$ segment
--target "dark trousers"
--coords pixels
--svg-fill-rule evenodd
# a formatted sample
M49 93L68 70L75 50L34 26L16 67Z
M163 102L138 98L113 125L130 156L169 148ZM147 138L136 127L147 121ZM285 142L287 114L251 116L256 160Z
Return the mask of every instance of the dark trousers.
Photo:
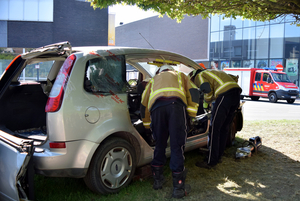
M226 146L227 139L229 135L230 127L234 117L234 114L240 103L240 89L231 89L231 90L218 97L215 102L213 107L212 114L208 145L209 149L208 157L208 161L207 161L209 165L216 165L223 154Z
M170 169L174 172L182 172L184 169L184 146L186 141L187 135L186 107L183 106L177 103L173 102L173 103L163 106L157 108L151 112L151 126L154 138L156 142L153 159L151 165L154 166L163 166L166 162L166 158L165 151L167 146L167 142L170 135L171 156L170 161Z

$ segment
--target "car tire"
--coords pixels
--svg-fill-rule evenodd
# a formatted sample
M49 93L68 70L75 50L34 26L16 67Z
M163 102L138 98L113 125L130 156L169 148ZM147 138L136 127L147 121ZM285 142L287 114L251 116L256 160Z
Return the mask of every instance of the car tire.
M260 97L258 96L251 96L251 100L256 101L258 101Z
M277 100L277 96L276 93L273 92L269 94L269 101L273 103L276 103L278 99Z
M227 139L226 145L227 147L231 147L234 143L235 138L237 130L236 126L236 122L235 119L236 119L235 117L230 127L229 133Z
M295 102L295 99L287 99L287 103L290 103L291 104Z
M90 164L87 174L84 179L87 186L94 192L100 194L106 194L115 193L119 192L122 188L126 187L131 181L134 175L136 166L136 155L133 147L126 140L119 138L110 138L102 144L100 146L95 153Z

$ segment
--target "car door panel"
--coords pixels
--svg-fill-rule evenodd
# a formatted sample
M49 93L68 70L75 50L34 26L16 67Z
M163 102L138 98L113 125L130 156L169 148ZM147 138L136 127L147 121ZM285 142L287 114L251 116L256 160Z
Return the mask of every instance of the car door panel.
M23 181L25 181L27 171L27 167L33 152L32 140L25 140L10 135L0 130L0 159L1 157L0 166L0 200L13 200L28 199L26 186L22 186Z

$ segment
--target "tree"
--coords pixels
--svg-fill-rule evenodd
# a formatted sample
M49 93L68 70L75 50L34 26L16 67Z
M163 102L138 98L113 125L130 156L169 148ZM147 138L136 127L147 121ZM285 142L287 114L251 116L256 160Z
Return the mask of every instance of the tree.
M283 18L289 15L295 18L295 23L300 25L300 0L124 0L88 0L94 8L105 8L117 4L134 5L146 11L149 10L154 10L162 15L166 14L172 19L176 19L180 22L184 17L184 15L201 15L203 19L209 17L209 14L224 14L224 17L231 17L235 18L240 15L243 18L258 21L264 21L273 20L277 18Z

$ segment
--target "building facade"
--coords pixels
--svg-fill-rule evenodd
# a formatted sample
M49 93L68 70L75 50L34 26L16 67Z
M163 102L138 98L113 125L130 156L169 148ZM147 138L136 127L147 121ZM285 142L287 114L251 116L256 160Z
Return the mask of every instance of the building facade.
M18 47L23 48L32 48L39 47L57 42L68 41L74 46L89 45L107 45L108 41L108 9L93 9L90 5L90 3L79 0L32 0L28 1L24 0L0 0L0 48L14 48Z
M108 9L94 9L90 5L90 3L83 0L29 0L0 0L0 76L6 67L16 55L28 51L26 48L35 48L51 44L65 41L69 41L72 46L102 46L108 45Z
M292 82L295 82L299 87L299 74L300 28L293 24L294 19L289 17L278 19L268 22L257 22L240 18L233 19L215 15L208 19L203 19L199 16L193 17L187 16L179 23L165 16L163 18L153 17L123 25L116 27L116 46L125 46L149 48L161 49L171 51L182 54L196 61L204 63L207 68L216 68L221 70L227 67L247 67L254 68L274 67L278 64L282 64L284 68L283 70L288 74Z
M202 19L200 15L195 17L187 16L179 23L175 20L173 20L166 16L161 17L155 16L116 27L115 37L116 42L116 46L125 46L158 49L170 51L184 55L195 60L200 60L208 63L208 44L209 32L208 27L209 19Z
M240 18L223 18L223 16L212 16L210 23L210 34L209 57L211 64L211 68L223 69L227 67L246 67L255 68L274 67L278 64L281 64L285 68L282 70L288 74L292 82L295 82L299 87L299 73L300 27L293 24L294 18L289 18L289 17L273 20L269 22L257 22L249 20L243 20Z

